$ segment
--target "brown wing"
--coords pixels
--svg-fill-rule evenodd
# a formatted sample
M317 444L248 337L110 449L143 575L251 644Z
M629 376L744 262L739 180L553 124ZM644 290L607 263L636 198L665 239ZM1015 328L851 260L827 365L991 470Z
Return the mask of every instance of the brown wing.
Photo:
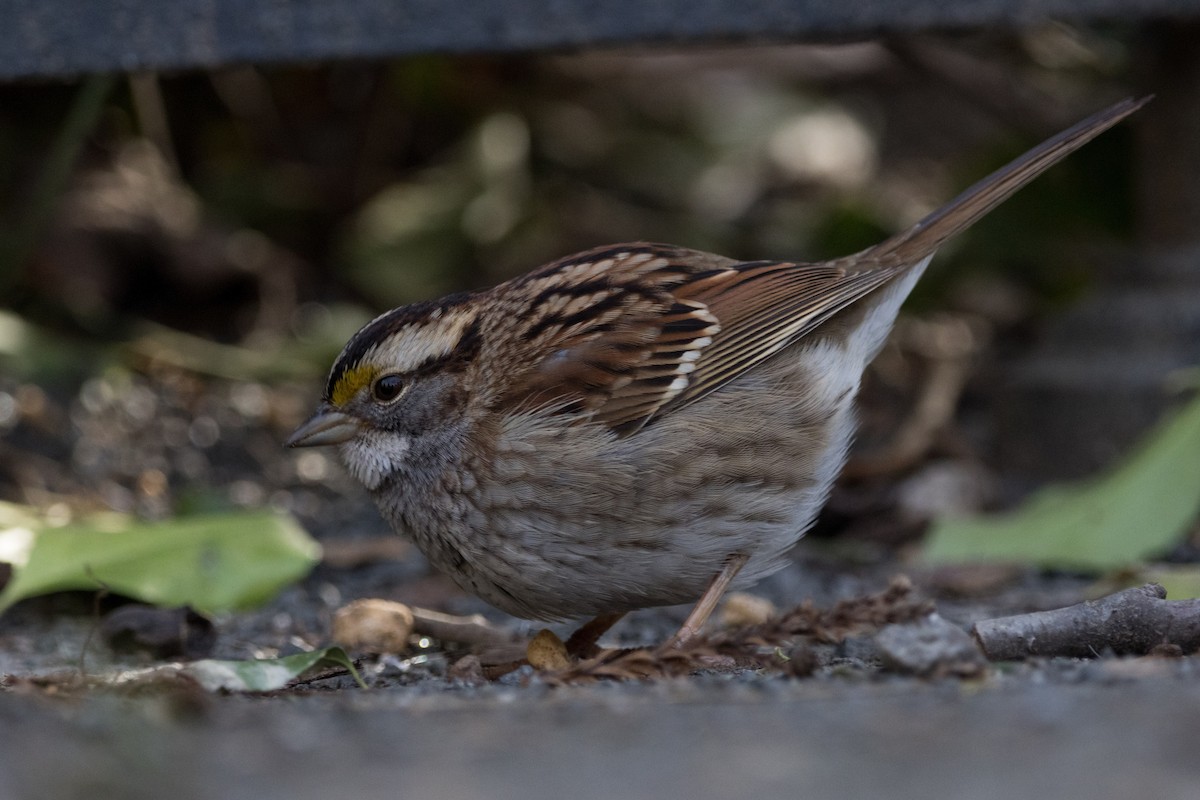
M637 244L614 247L567 259L530 275L523 283L534 296L535 322L521 334L544 358L515 384L508 400L525 406L555 404L572 411L584 411L623 435L634 433L657 416L690 403L739 376L893 278L902 269L847 270L840 262L812 265L783 262L741 262L666 246Z
M543 354L533 368L516 377L506 400L519 404L558 404L562 409L587 412L623 435L635 432L655 418L706 395L773 355L931 254L944 240L965 228L1057 161L1141 107L1147 100L1119 102L1050 139L984 179L906 231L854 256L820 264L773 262L740 263L717 256L661 245L619 245L563 259L497 290L510 295L517 332L527 344L523 351Z

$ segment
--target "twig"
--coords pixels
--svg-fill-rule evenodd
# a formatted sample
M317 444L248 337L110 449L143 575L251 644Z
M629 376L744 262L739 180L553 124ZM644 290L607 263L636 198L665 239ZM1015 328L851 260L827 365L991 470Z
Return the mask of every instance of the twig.
M441 641L446 641L475 646L484 646L507 645L517 640L513 633L494 627L482 615L462 616L451 615L426 609L411 607L414 622L413 627L414 633L428 636Z
M87 656L95 635L101 626L101 605L103 600L111 594L111 590L107 583L97 578L90 564L85 566L86 575L97 583L98 589L93 597L92 610L92 623L89 627L87 634L80 648L77 670L78 682L83 683L88 680L86 665Z
M1164 644L1177 646L1186 654L1200 649L1200 599L1166 601L1166 590L1159 584L1147 584L1098 599L1059 609L980 621L973 626L972 632L987 657L994 661L1014 660L1034 656L1093 657L1105 651L1121 654L1145 654Z
M997 65L995 60L971 54L967 49L949 47L928 36L916 37L889 38L884 45L898 61L913 72L940 84L952 94L1004 125L1030 135L1041 135L1044 130L1061 127L1062 113L1054 99L1039 89L1031 88L1032 82L1021 79L1016 71Z
M890 440L880 451L854 456L843 470L842 479L860 480L903 472L919 463L934 445L938 436L952 421L960 398L971 374L972 359L981 346L964 319L952 318L947 320L908 325L901 329L903 346L928 364L928 372L915 403Z
M152 142L170 168L172 181L178 181L181 173L178 159L171 135L170 128L158 74L151 72L129 74L128 80L132 105L143 136Z
M325 669L319 670L296 677L287 683L286 689L293 689L334 678L349 676L354 678L362 687L362 682L352 669L346 666L333 666ZM355 659L352 663L357 668L361 668L361 659Z
M913 411L884 450L856 458L844 472L844 478L861 479L899 473L919 463L931 447L938 433L952 418L969 374L968 364L964 361L938 360L932 363L931 374Z

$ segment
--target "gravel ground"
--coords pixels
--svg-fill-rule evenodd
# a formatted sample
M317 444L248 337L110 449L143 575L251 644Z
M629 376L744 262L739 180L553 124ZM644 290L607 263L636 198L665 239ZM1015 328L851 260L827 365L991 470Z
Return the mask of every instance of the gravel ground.
M443 677L451 657L436 649L412 656L363 662L372 689L362 691L341 677L266 696L213 696L190 690L77 693L63 676L50 689L19 680L0 693L0 798L162 798L486 797L491 798L611 797L1000 798L1049 796L1061 798L1194 797L1200 766L1193 753L1200 730L1200 663L1194 658L1103 658L1087 661L1057 659L995 667L979 680L924 680L881 671L869 637L822 650L820 667L807 679L755 672L703 673L686 678L552 687L522 672L495 683L472 686ZM340 598L381 586L387 568L398 574L415 566L402 563L349 570L322 569L261 611L218 619L218 655L294 650L304 637L321 638L335 584ZM88 597L74 595L24 603L0 621L0 652L6 653L4 671L75 669L93 622ZM1073 602L1083 595L1085 579L1030 572L983 596L937 600L942 615L957 621ZM821 602L880 588L895 564L861 566L810 555L762 586L761 595L777 600L803 586ZM685 609L641 611L613 634L626 643L668 631ZM87 669L98 672L147 659L113 654L95 639L88 646ZM13 661L25 641L26 663Z
M363 660L369 691L341 676L261 697L213 696L186 689L126 692L75 689L81 669L94 676L162 661L149 653L113 651L98 633L98 622L116 603L73 592L22 602L0 619L0 731L0 799L90 797L254 798L361 797L725 797L748 796L953 798L1193 796L1200 766L1193 753L1200 729L1200 669L1195 658L1100 658L1092 661L1050 660L991 668L982 678L925 680L885 671L869 635L817 648L817 669L804 679L757 671L705 672L685 678L551 687L527 671L479 686L445 677L461 652L432 643L405 656ZM0 385L21 412L8 420L4 447L27 454L4 478L6 494L26 499L70 497L86 506L118 508L153 517L188 504L288 508L328 544L390 536L363 495L332 463L282 452L277 442L306 409L302 391L116 376L96 379L62 403L22 385ZM810 597L819 607L880 590L900 572L953 623L1068 605L1083 600L1092 581L1086 576L1015 570L994 581L954 583L899 560L903 548L868 537L810 538L799 547L794 564L756 587L756 594L783 608ZM479 613L528 637L538 627L500 615L431 573L412 548L345 567L326 563L260 610L217 618L210 655L227 659L283 655L328 644L332 611L356 597L383 597L457 613ZM615 628L608 641L628 647L659 642L677 626L686 608L639 611Z
M996 676L981 685L913 681L682 679L645 685L629 684L554 689L495 687L431 693L399 690L364 693L341 692L275 699L184 697L123 698L96 695L71 704L9 694L0 699L0 722L9 733L0 755L3 795L15 798L223 798L430 797L465 798L637 797L976 798L1049 797L1063 798L1194 797L1200 770L1194 751L1200 716L1200 682L1191 661L1159 662L1135 676L1100 665L1030 675Z

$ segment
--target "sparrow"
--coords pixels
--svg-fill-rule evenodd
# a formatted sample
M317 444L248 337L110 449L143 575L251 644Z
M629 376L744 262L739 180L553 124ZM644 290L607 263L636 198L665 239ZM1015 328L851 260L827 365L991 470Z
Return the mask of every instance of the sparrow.
M289 447L333 446L350 473L368 489L383 516L460 586L514 616L543 620L593 618L572 641L585 648L624 613L645 607L695 603L673 644L696 636L727 588L749 586L779 569L821 509L845 460L855 427L854 403L864 371L884 343L902 304L940 246L1055 163L1139 109L1148 99L1121 101L1060 133L983 179L909 228L862 252L825 262L745 261L671 245L638 242L605 246L563 258L493 287L396 308L374 319L351 338L332 367L319 408L287 441Z

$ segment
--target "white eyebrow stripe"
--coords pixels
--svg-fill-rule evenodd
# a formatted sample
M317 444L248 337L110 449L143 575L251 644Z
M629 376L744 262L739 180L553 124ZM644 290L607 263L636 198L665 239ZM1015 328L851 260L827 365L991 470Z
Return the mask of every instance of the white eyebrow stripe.
M428 321L412 323L400 329L368 351L363 360L378 365L382 370L404 373L410 372L428 362L449 356L458 346L474 315L463 311L453 311L438 318L431 316Z

